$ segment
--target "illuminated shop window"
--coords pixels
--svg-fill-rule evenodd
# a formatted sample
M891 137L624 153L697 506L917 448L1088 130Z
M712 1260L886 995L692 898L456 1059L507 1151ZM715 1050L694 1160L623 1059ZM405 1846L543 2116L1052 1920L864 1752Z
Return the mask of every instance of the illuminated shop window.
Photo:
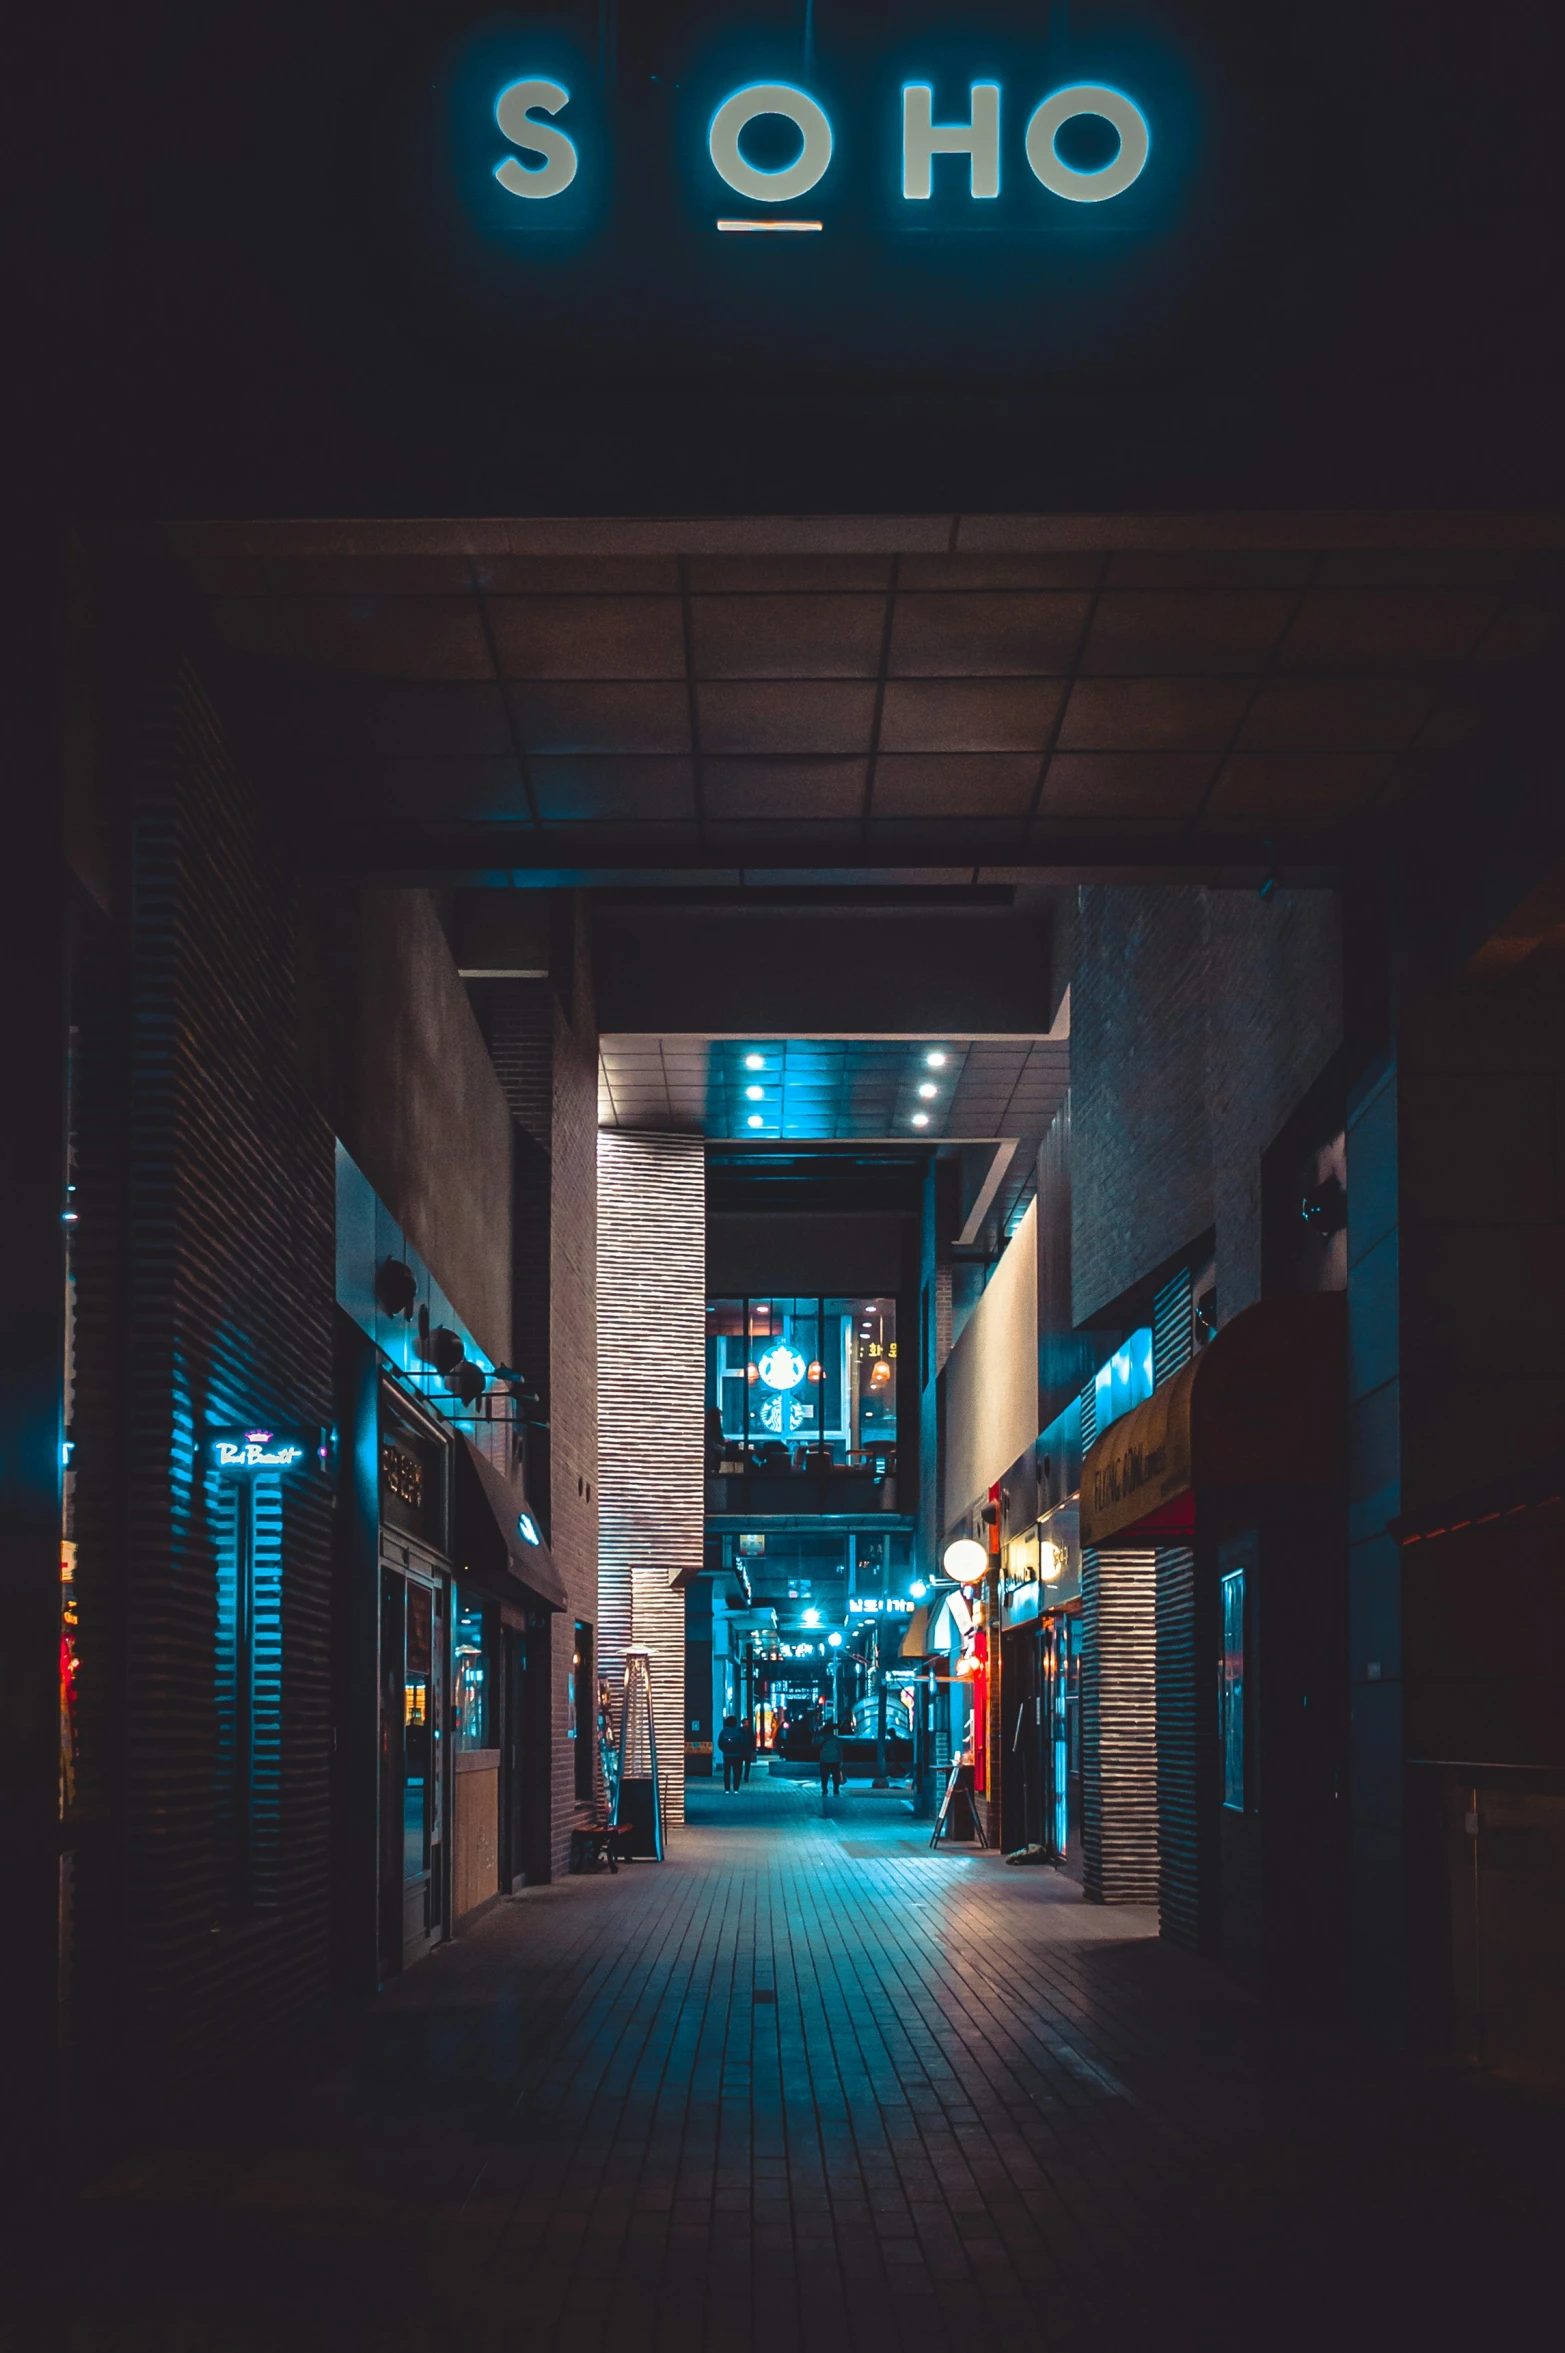
M477 1599L459 1595L452 1619L452 1733L455 1749L463 1751L492 1748L498 1741L493 1729L494 1708L492 1608Z
M825 1465L886 1468L897 1437L897 1366L896 1303L890 1298L748 1296L712 1299L707 1306L706 1409L713 1450L719 1438L730 1467L804 1454Z

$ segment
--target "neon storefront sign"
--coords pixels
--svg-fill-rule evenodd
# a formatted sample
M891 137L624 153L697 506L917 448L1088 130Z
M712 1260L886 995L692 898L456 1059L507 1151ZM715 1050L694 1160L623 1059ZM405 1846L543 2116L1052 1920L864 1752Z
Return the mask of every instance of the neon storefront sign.
M1099 205L1122 195L1140 179L1152 155L1152 135L1147 116L1135 99L1106 82L1072 82L1036 98L1010 96L1000 81L970 82L960 103L940 102L933 82L910 81L902 86L898 150L883 164L904 203L919 208L937 203L943 191L992 202L1012 174L1068 205ZM814 93L781 81L748 83L723 97L709 120L705 151L715 185L753 205L770 208L798 201L826 184L838 148L830 116ZM583 133L562 121L571 106L570 88L549 76L531 75L506 82L494 100L494 120L510 151L493 162L493 177L508 194L528 205L558 198L598 161L582 143ZM1084 117L1106 126L1116 145L1106 160L1084 168L1061 149L1061 134ZM766 118L779 118L798 139L798 152L777 164L764 164L745 148L745 133ZM716 220L719 230L821 230L821 221L761 214Z
M296 1470L307 1460L310 1450L301 1436L262 1427L216 1432L209 1441L213 1466L222 1474L242 1475L268 1471L283 1472Z
M756 1362L760 1381L773 1391L782 1392L794 1389L804 1380L807 1369L806 1361L800 1352L786 1343L780 1343L765 1351Z

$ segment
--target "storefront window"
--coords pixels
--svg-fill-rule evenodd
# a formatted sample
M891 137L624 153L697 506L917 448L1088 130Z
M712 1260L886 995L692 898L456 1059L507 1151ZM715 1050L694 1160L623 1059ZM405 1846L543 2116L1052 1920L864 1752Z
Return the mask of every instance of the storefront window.
M710 1452L733 1468L748 1460L763 1466L804 1453L819 1466L892 1469L897 1431L896 1384L897 1356L895 1301L891 1298L749 1297L718 1298L707 1302L707 1408Z
M1245 1805L1244 1678L1244 1630L1245 1572L1239 1569L1224 1576L1221 1582L1223 1649L1220 1676L1220 1733L1223 1762L1223 1802L1226 1807L1242 1811Z
M493 1608L475 1599L459 1595L452 1620L452 1729L455 1748L461 1752L495 1747L492 1661L493 1645Z

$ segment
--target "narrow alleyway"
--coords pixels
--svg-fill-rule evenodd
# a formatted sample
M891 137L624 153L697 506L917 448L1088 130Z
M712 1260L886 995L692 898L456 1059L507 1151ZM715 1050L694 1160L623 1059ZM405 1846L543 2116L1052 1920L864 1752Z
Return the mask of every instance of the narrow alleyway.
M760 1778L734 1797L700 1787L670 1863L573 1881L499 1905L467 1937L407 1976L285 2094L254 2092L174 2140L124 2159L79 2211L64 2301L73 2353L415 2346L624 2348L1220 2345L1277 2344L1401 2342L1452 2343L1523 2308L1557 2181L1510 2119L1507 2157L1491 2153L1484 2101L1363 2067L1277 2030L1212 1972L1155 1941L1148 1912L1085 1907L1068 1881L964 1852L932 1853L903 1801L853 1785L825 1820L813 1788Z

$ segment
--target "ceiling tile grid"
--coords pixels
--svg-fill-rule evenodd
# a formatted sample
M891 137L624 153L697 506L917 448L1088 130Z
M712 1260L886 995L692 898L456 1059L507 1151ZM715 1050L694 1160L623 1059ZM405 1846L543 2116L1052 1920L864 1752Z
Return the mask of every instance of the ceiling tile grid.
M614 843L635 857L720 849L729 827L736 858L793 833L804 865L855 846L854 864L930 863L943 836L974 859L1047 858L1051 839L1092 826L1209 833L1218 845L1239 830L1333 828L1396 797L1401 770L1457 740L1480 678L1533 655L1559 630L1558 562L1493 546L1330 546L1262 546L1040 548L1036 517L961 519L962 549L931 553L938 532L887 526L878 552L855 551L847 527L792 525L824 541L812 552L744 552L761 525L682 526L689 552L611 553L608 524L465 528L470 553L436 543L456 526L419 526L409 548L324 546L330 526L202 526L178 542L206 590L219 632L255 667L257 741L289 788L356 827L375 811L408 832L487 827Z

